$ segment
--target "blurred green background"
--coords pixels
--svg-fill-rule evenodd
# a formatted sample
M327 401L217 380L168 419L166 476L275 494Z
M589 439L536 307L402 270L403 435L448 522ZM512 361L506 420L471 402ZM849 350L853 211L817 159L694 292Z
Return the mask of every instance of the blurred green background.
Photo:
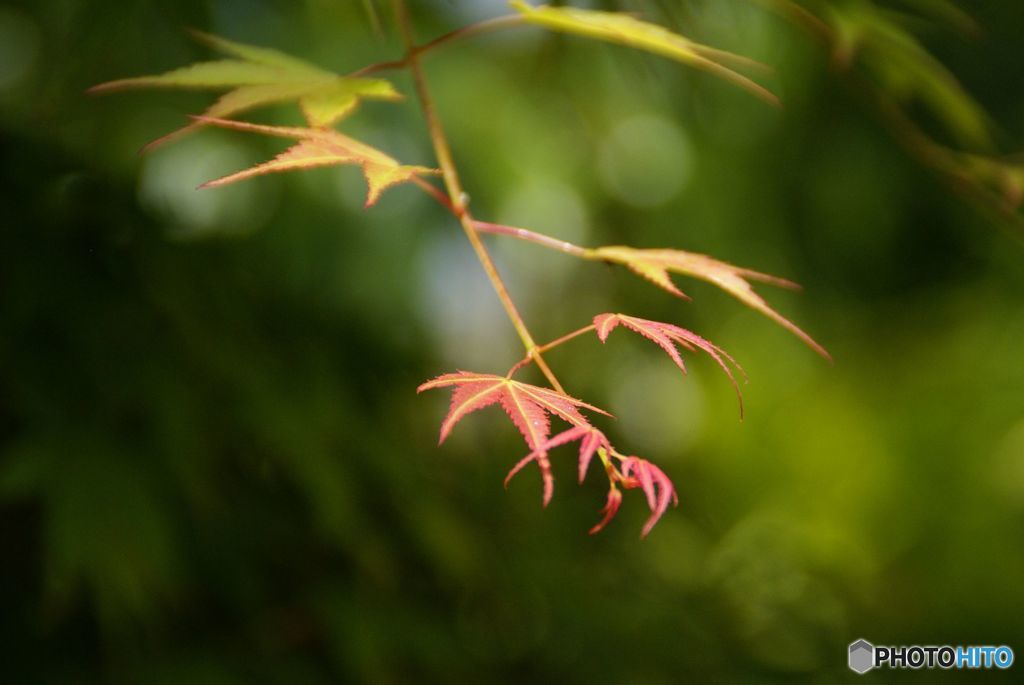
M637 536L648 511L639 493L629 492L619 517L599 536L586 535L605 499L600 477L577 487L572 448L555 453L556 495L545 511L533 468L502 490L504 473L525 451L511 424L495 409L471 416L439 450L435 442L448 397L413 392L422 380L458 368L501 373L522 353L457 224L411 186L390 190L374 210L361 210L364 187L356 169L313 170L197 193L197 183L271 157L281 142L210 130L143 157L136 150L211 102L205 95L170 92L85 96L86 87L112 78L163 71L210 55L182 27L279 48L343 73L401 52L382 6L380 33L356 0L37 0L0 6L0 488L0 683L749 683L846 681L846 644L861 636L876 644L1007 644L1024 651L1024 248L902 151L808 34L745 0L619 4L691 35L776 65L767 82L787 103L775 111L741 91L665 60L527 28L452 45L428 58L428 74L478 217L541 230L580 243L683 248L798 280L805 292L761 291L834 354L830 367L788 334L708 285L679 280L694 302L676 300L625 272L488 237L523 314L539 340L553 339L605 310L689 326L730 351L749 372L746 419L739 423L730 387L707 359L694 359L685 379L655 347L638 338L580 339L548 357L571 393L615 412L619 421L602 424L622 450L652 458L674 479L682 500L642 543ZM983 31L971 39L921 24L924 40L989 111L1005 150L1024 143L1024 4L1003 0L971 8ZM413 98L402 104L368 103L343 128L409 162L434 163ZM440 0L415 6L421 39L504 11L498 1ZM1011 673L875 673L865 677L918 681L1013 679ZM251 118L299 124L297 110L282 106Z

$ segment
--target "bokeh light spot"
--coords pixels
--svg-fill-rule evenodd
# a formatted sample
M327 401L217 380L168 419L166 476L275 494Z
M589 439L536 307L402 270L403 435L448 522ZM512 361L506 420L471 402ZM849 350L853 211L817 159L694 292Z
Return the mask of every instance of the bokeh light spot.
M692 147L682 128L662 117L644 114L626 119L616 126L602 143L599 155L599 172L606 190L625 203L638 207L651 208L665 204L682 189L691 176L693 161Z

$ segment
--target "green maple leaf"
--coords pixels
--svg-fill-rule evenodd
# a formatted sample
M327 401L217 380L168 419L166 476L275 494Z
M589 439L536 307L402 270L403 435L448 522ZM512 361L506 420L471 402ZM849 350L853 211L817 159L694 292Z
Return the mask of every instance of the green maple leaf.
M341 76L276 50L238 43L204 33L194 32L196 38L231 58L197 63L161 74L120 79L95 86L89 92L99 93L138 88L171 88L197 90L228 90L203 113L203 117L223 119L266 105L296 102L310 127L326 128L353 112L362 99L397 100L402 97L387 80ZM204 121L200 119L149 144L160 144L204 125Z
M729 67L726 63L764 68L760 63L741 56L698 43L658 25L643 21L626 14L568 7L533 6L522 0L510 0L509 4L522 15L525 21L554 31L580 35L647 51L711 73L746 89L767 102L778 105L778 98L762 86Z
M832 359L827 351L804 331L770 307L761 296L754 292L749 281L757 281L788 288L799 288L796 284L787 280L749 269L738 267L705 255L672 249L641 249L624 246L605 246L585 251L585 258L620 264L665 290L681 298L690 299L671 281L670 272L701 279L720 288L753 309L763 314L793 333L812 349L825 358Z

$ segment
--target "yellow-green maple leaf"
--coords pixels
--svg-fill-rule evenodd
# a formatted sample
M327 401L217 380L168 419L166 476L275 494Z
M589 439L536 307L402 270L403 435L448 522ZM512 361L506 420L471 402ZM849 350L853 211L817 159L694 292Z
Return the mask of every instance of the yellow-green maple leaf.
M729 264L705 255L673 249L639 249L626 246L607 246L588 250L584 254L585 258L621 264L676 296L690 299L675 286L669 275L670 272L694 277L713 284L732 295L748 306L767 316L794 334L815 351L827 359L832 359L827 351L805 332L768 305L764 299L754 291L749 281L753 280L789 288L798 288L791 281Z
M899 21L900 17L868 2L853 2L829 7L823 18L833 30L835 58L842 64L851 64L856 61L866 69L887 95L904 104L919 104L929 109L962 143L983 149L991 147L991 124L985 112L978 102L966 92L951 72L918 41Z
M526 21L557 32L571 33L648 51L709 72L744 88L772 104L778 104L778 98L762 86L730 68L725 63L764 67L753 60L692 41L661 26L641 20L626 14L568 7L533 6L522 0L510 0L509 4L523 16Z
M96 86L90 92L105 92L133 88L171 88L228 91L204 112L203 116L211 118L228 118L261 106L294 101L298 103L308 124L313 127L327 127L351 113L363 99L396 100L402 98L389 81L382 79L344 77L278 51L234 42L208 34L196 33L198 39L233 58L198 63L157 75L121 79ZM201 119L156 141L152 145L162 143L202 125Z

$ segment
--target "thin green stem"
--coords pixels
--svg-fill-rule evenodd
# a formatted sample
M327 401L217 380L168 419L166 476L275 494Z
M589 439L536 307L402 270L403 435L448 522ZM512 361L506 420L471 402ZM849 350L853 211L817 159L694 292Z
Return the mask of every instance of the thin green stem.
M407 52L406 62L411 73L430 136L446 187L451 210L459 220L467 237L520 338L528 356L533 359L547 379L556 390L565 392L560 383L545 361L508 292L506 287L476 229L475 222L466 205L466 196L457 171L448 141L433 103L420 62L418 53L414 50L415 42L405 0L392 0L403 42Z
M596 329L595 325L592 324L576 330L552 341L538 347L536 351L539 353L545 353L573 339ZM509 378L521 368L530 363L533 359L529 354L510 368L507 374Z
M523 16L517 14L497 17L485 20L456 29L413 49L414 55L419 56L438 47L451 42L490 32L523 25L526 23Z
M373 63L351 72L345 75L344 78L359 78L383 71L405 69L408 65L406 59L399 59L397 60L390 60Z
M521 15L507 15L481 21L449 32L421 45L407 46L407 54L403 59L378 62L364 67L347 75L350 78L362 77L382 71L409 68L412 56L418 57L444 45L478 35L522 25L526 22Z

